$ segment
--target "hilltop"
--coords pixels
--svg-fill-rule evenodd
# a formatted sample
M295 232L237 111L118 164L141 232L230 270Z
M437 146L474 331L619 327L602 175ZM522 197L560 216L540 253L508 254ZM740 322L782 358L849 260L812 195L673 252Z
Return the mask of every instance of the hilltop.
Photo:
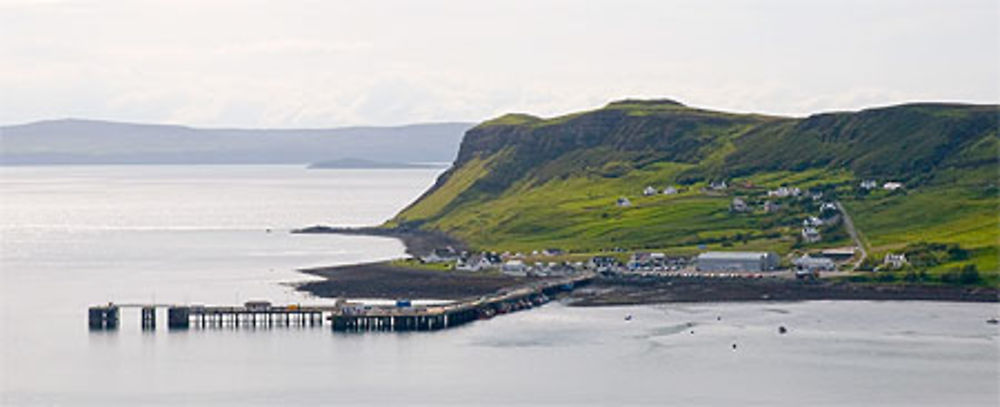
M622 100L597 109L551 118L541 118L525 114L507 115L481 123L466 133L453 166L420 198L388 222L387 226L445 232L483 249L520 251L556 247L583 254L620 248L630 250L657 249L688 254L711 248L772 250L785 254L853 244L843 228L832 225L820 229L824 239L814 243L800 238L801 222L827 202L840 202L854 220L864 245L874 258L893 251L924 255L919 265L933 273L972 264L992 279L997 275L998 221L996 216L998 183L998 106L932 103L907 104L847 112L824 113L801 118L720 112L692 107L670 100ZM767 192L783 186L804 191L799 198L769 197ZM735 197L747 203L748 210L734 212L731 207ZM884 182L897 182L905 187L892 191L881 190ZM879 188L860 189L863 180L875 180ZM645 197L643 190L650 185L657 193ZM618 198L627 198L629 206L616 206ZM762 210L768 200L776 210ZM711 188L724 182L727 188Z

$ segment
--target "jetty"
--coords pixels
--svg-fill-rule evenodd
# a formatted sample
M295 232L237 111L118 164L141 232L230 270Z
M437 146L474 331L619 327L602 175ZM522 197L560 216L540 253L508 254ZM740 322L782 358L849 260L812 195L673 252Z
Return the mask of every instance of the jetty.
M220 327L260 327L323 326L327 320L334 331L343 332L383 331L432 331L460 326L478 320L531 308L547 303L561 293L570 291L593 280L595 273L583 273L578 275L557 279L544 280L509 289L501 290L491 295L439 305L413 305L408 301L399 301L390 305L371 305L338 299L333 305L274 305L267 301L249 301L242 305L214 306L191 304L112 303L89 307L88 322L91 330L114 330L119 327L121 309L136 308L140 310L140 322L143 330L155 330L157 309L166 309L167 327L171 330Z

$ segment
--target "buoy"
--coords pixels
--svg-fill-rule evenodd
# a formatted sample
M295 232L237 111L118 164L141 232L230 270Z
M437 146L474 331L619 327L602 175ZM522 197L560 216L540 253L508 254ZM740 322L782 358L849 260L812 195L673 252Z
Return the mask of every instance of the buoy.
M787 333L787 329L783 326L779 326L778 331L779 334L783 334Z
M733 343L732 345L732 349L735 350L737 349L737 344Z
M717 316L717 321L721 321L721 316Z
M631 321L632 317L632 315L630 314L625 317L625 321Z

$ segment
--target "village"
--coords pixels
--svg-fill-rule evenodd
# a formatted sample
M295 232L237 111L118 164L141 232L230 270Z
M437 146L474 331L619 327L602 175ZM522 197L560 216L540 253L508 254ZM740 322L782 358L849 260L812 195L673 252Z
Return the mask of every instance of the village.
M698 245L701 252L695 255L681 255L650 251L629 251L619 248L610 249L605 253L581 257L580 253L569 253L559 248L547 248L523 252L477 252L459 251L450 246L436 249L410 261L428 265L437 265L446 269L470 272L496 273L516 277L564 277L586 272L596 272L602 275L627 275L714 278L781 278L816 279L822 275L843 275L857 270L867 254L842 206L833 199L826 199L824 191L804 190L797 187L781 186L755 195L735 193L728 208L733 216L755 213L772 214L780 212L793 201L807 201L816 212L801 217L801 225L796 231L797 249L783 257L772 251L746 251L708 250L707 245ZM824 241L824 233L847 229L853 245L838 247L809 247ZM908 264L905 254L887 253L872 271L900 270ZM900 182L888 181L881 183L867 178L856 185L861 191L884 190L892 193L905 187ZM661 189L649 185L640 191L642 196L675 195L688 191L683 187L672 185ZM726 180L709 182L700 192L722 196L731 190ZM626 209L633 206L633 200L623 195L615 200L615 206Z

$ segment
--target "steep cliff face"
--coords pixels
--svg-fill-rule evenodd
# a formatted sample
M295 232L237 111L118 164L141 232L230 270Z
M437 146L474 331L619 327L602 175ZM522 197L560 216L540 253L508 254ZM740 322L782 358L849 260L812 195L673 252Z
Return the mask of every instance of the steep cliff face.
M934 171L951 166L989 166L997 163L997 106L942 104L911 104L855 112L819 114L802 119L733 114L695 109L670 100L625 100L591 111L549 119L520 114L507 115L481 124L467 131L454 164L425 195L395 219L400 222L422 222L446 215L451 208L501 195L517 184L540 185L553 179L585 176L618 177L656 163L675 163L687 166L670 181L686 184L713 179L725 179L768 171L801 171L809 169L847 170L857 177L877 177L925 182ZM432 199L440 190L451 199ZM419 208L420 216L412 216L413 208ZM450 184L460 184L461 188L448 188ZM425 205L429 198L434 205Z
M913 104L795 118L707 111L667 100L647 101L625 100L590 111L547 119L522 114L501 116L468 130L455 163L423 196L391 220L390 224L444 231L483 248L520 250L543 247L561 247L584 252L613 248L683 248L718 245L783 251L802 245L793 238L809 205L788 203L781 212L761 212L735 217L728 209L734 196L764 202L767 189L784 185L822 191L858 210L859 226L877 245L892 247L918 235L943 241L962 241L971 246L996 249L995 215L998 166L998 107L994 105ZM858 195L857 186L860 179L903 182L907 192ZM732 187L725 191L704 191L710 181L727 180ZM823 241L824 245L851 244L842 236ZM615 206L618 197L630 198L631 207ZM661 193L666 186L674 186L680 192L667 195ZM641 192L650 185L659 193L647 197ZM936 198L943 194L950 197L946 202Z
M413 208L426 209L425 201L439 191L446 190L450 195L449 182L468 184L438 211L420 210L421 214L443 215L449 208L467 202L499 195L518 183L541 184L555 178L565 178L588 173L611 177L622 175L632 169L658 162L699 163L714 154L732 138L759 124L779 120L771 117L722 113L689 108L670 100L644 101L628 101L610 103L602 109L545 120L526 115L508 115L485 122L469 130L462 141L459 154L454 164L420 200L396 218L403 222L420 222L423 217L410 215Z

